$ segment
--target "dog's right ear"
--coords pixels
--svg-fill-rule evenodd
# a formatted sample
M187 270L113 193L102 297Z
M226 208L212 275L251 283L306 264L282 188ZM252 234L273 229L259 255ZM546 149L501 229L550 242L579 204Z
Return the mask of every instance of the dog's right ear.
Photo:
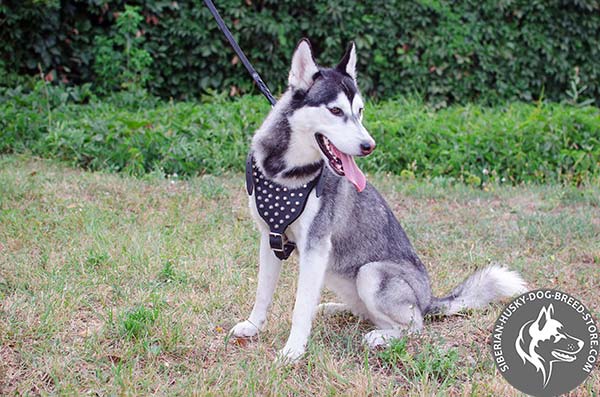
M299 43L297 46L292 59L292 64L288 79L289 85L295 89L307 90L312 85L314 76L319 70L314 60L308 39L304 38Z

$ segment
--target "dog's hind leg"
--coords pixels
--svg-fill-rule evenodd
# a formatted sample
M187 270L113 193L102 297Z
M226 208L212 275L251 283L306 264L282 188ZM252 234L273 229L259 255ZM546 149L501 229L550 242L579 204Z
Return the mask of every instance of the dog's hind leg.
M317 312L325 316L331 316L340 313L347 312L351 311L351 307L346 304L342 303L330 302L325 303L318 304Z
M270 247L269 242L269 234L263 232L261 236L260 249L260 259L256 297L253 309L248 319L235 325L230 332L233 337L244 338L256 336L260 330L264 328L267 318L267 314L271 304L275 288L279 277L281 266L281 261L275 256Z
M399 269L399 264L384 262L373 262L360 267L356 280L358 293L367 309L369 318L375 325L377 329L366 334L362 341L371 348L387 345L394 339L400 338L408 333L419 332L423 326L423 315L419 303L419 298L413 289L417 286L411 285Z
M362 319L366 318L367 309L366 308L357 292L356 279L350 278L352 277L341 276L331 272L327 272L325 278L325 286L335 294L342 303L327 302L329 303L323 303L318 306L318 312L324 316L328 316L343 312L350 312Z

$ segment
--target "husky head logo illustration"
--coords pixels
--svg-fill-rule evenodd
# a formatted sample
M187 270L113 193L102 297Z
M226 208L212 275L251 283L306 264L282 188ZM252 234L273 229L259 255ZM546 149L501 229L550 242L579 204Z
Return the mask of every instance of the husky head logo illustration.
M534 366L537 372L542 372L544 388L551 378L553 365L556 363L564 362L568 363L576 360L576 355L582 348L585 342L565 332L563 323L552 317L554 313L554 306L551 304L545 307L542 307L536 319L526 322L521 328L515 344L516 349L524 364L528 362Z

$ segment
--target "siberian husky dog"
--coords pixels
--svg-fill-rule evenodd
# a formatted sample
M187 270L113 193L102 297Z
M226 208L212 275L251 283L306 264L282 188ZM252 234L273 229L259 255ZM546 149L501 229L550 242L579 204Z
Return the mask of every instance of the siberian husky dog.
M280 361L294 362L304 354L315 314L319 311L326 314L347 310L373 323L376 329L364 335L364 343L372 348L388 344L393 339L422 329L424 315L431 313L449 315L465 309L482 307L492 301L526 291L525 282L517 273L498 266L491 266L474 273L445 297L437 298L432 295L428 273L387 203L373 186L369 184L352 157L369 155L375 147L375 142L362 123L364 103L357 86L355 44L351 43L339 64L332 68L319 67L315 62L308 40L302 39L294 52L288 81L289 86L253 137L247 172L250 198L250 209L261 233L258 283L255 303L250 316L232 328L230 335L237 338L254 337L264 328L281 267L281 250L275 250L286 238L294 242L299 254L299 273L290 336L276 358ZM299 203L301 215L278 235L264 208L267 191L261 190L263 180L265 185L287 191L309 187L305 202ZM323 285L333 291L341 302L318 304ZM318 180L316 188L310 189L311 183ZM274 242L271 238L284 236Z

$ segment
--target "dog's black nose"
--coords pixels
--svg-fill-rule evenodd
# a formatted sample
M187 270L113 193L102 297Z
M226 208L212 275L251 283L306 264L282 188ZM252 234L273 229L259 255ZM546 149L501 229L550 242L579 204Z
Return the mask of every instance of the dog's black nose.
M367 155L369 154L374 150L376 145L375 142L364 141L360 144L360 148L363 155Z

